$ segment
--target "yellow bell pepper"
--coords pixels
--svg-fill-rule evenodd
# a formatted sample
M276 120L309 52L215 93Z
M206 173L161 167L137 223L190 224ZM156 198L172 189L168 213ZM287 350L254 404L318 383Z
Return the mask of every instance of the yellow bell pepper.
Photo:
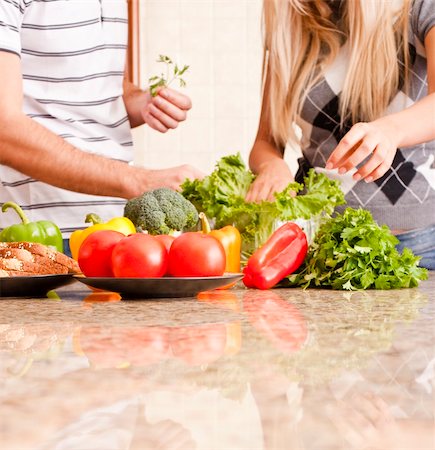
M219 240L224 248L226 256L226 263L225 272L236 273L240 272L241 239L240 231L236 227L229 225L217 230L211 230L209 223L205 214L202 211L199 215L202 226L202 233L209 234Z
M100 217L95 214L87 214L85 221L87 223L91 223L92 225L85 229L75 231L71 234L69 242L72 256L76 261L78 258L79 248L86 237L96 231L103 230L112 230L117 231L127 236L136 233L136 229L131 220L125 217L117 217L112 219L105 223L103 223Z

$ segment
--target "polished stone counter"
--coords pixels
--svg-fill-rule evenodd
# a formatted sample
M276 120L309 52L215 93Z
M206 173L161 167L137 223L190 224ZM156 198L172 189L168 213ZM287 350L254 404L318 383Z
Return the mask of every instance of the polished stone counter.
M53 449L72 450L151 449L249 450L306 449L435 449L434 420L435 398L435 276L435 272L418 289L353 293L321 290L278 289L267 291L247 290L243 288L200 294L199 298L145 301L124 301L116 294L94 293L78 282L56 290L57 294L44 299L0 299L0 448L4 450Z

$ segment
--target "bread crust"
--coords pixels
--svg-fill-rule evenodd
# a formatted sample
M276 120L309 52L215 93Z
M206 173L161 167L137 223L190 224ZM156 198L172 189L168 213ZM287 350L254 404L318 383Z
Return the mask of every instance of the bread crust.
M27 242L0 242L0 276L15 276L42 275L55 274L80 273L80 269L77 262L71 258L42 244Z

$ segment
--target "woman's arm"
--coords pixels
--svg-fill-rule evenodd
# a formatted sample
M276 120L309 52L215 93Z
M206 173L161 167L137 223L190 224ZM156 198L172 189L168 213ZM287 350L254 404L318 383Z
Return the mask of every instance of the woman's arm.
M255 141L250 153L249 160L249 165L251 169L257 176L246 197L246 201L257 202L264 200L274 201L274 194L285 189L289 183L293 181L294 177L283 157L283 153L284 149L276 147L270 135L269 125L269 120L267 116L266 108L269 82L266 81L265 90L258 131Z
M345 173L358 165L372 154L368 161L353 175L355 180L363 179L367 182L373 181L383 176L391 166L398 148L416 145L435 139L435 27L426 35L425 44L427 62L428 84L428 95L410 107L403 110L368 123L359 123L353 126L340 142L327 161L326 168L331 169L336 168L341 173Z

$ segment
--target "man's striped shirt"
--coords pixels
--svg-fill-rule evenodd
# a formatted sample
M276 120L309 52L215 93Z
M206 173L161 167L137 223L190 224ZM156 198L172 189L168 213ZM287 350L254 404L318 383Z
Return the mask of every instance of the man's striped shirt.
M128 32L127 5L126 0L0 0L0 51L12 52L21 58L24 97L23 102L24 113L76 147L88 152L127 162L132 161L133 147L129 122L122 96ZM125 201L121 199L86 195L59 189L31 178L10 168L0 165L0 203L11 200L21 205L32 221L50 220L58 224L66 237L73 229L85 227L84 218L90 212L95 212L105 219L121 215ZM0 216L0 229L16 222L16 216L9 212Z

